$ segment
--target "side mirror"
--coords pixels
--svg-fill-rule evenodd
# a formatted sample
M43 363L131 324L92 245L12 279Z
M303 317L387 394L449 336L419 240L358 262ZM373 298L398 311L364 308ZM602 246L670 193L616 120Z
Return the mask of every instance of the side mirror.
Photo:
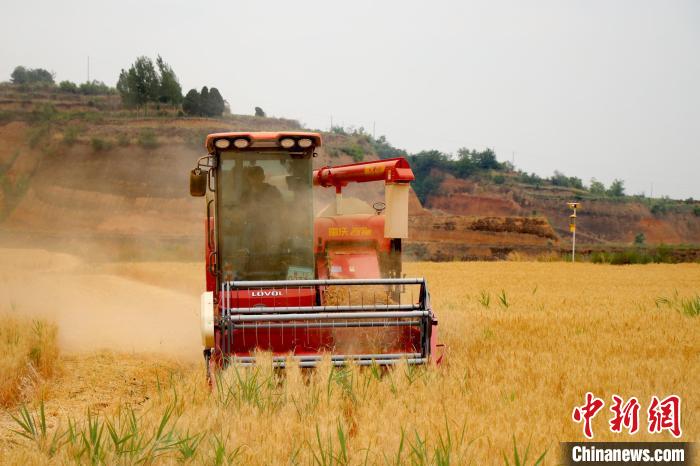
M191 196L196 197L202 197L206 195L207 183L207 172L203 171L199 167L194 169L190 173L190 192Z

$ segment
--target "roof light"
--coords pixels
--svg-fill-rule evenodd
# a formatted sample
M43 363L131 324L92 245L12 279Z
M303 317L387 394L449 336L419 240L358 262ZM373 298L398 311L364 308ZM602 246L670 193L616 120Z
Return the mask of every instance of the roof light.
M217 139L214 144L216 148L221 149L227 149L230 145L231 144L230 140L226 139Z
M312 146L313 142L311 139L307 138L303 138L298 141L299 148L300 147L305 149Z
M234 146L238 149L243 149L249 146L251 144L250 143L247 139L243 138L238 138L233 141Z
M295 143L294 139L290 138L282 138L280 141L280 146L285 149L289 149L293 147Z

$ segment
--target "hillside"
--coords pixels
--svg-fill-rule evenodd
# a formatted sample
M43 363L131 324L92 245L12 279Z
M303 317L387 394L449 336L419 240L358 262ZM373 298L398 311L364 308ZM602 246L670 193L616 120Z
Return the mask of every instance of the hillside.
M79 250L98 258L105 254L118 258L172 256L201 259L202 200L190 198L187 188L189 171L199 156L204 155L203 140L210 132L244 130L300 130L299 123L292 120L231 115L220 119L198 118L178 118L171 112L148 118L140 118L121 108L114 96L80 96L42 90L28 94L20 92L12 86L0 87L0 215L3 241L20 245L30 241L61 250ZM315 162L318 166L353 162L353 157L340 150L353 144L348 136L329 135ZM383 195L378 185L357 191L363 197L376 200ZM333 193L319 193L318 211L333 198ZM367 160L377 157L367 154Z
M557 233L564 239L569 236L568 227L568 216L570 212L566 207L567 201L578 201L583 204L577 219L579 240L584 244L631 244L638 234L642 233L647 243L688 244L700 244L700 201L676 201L661 199L646 199L635 196L615 197L595 196L578 189L558 186L532 186L519 182L512 172L498 184L489 178L459 179L446 174L437 193L429 196L425 207L456 215L477 215L514 216L543 215L548 219Z
M20 246L30 240L58 250L79 250L96 258L175 258L200 259L203 209L200 200L189 197L187 189L188 173L198 156L202 156L204 135L215 131L298 130L302 126L294 120L228 114L221 118L182 118L169 107L153 108L148 119L121 107L118 96L65 94L55 90L24 92L5 84L0 89L0 218L4 242ZM514 173L506 173L505 180L497 180L489 172L463 179L438 171L432 174L440 186L424 199L423 205L414 194L411 199L410 238L405 247L408 257L437 260L506 258L513 250L529 255L560 254L568 238L566 201L582 197L582 192L549 186L532 187L519 182ZM700 243L700 219L689 205L678 211L675 204L655 216L645 204L628 200L586 199L579 219L581 244L616 246L631 242L636 234L643 231L648 242L681 243ZM317 167L385 157L385 145L362 132L335 131L324 134L324 145L314 162ZM382 198L382 187L375 184L347 188L344 194L373 202ZM316 211L333 200L333 192L318 190Z

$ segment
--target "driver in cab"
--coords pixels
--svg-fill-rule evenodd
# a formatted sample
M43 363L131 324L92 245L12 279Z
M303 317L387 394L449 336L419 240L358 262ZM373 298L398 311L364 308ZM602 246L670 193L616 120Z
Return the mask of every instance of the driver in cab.
M285 214L283 197L279 189L266 181L266 175L262 166L253 165L243 168L240 199L237 203L227 206L222 234L227 238L223 245L229 245L224 253L225 258L235 258L233 262L224 259L223 267L225 272L232 276L245 279L272 278L281 273L280 252L284 236L280 220ZM275 275L268 276L273 270Z
M246 168L246 185L241 197L244 204L251 203L258 203L272 207L278 206L282 199L282 195L278 189L265 181L265 173L262 166L251 166Z

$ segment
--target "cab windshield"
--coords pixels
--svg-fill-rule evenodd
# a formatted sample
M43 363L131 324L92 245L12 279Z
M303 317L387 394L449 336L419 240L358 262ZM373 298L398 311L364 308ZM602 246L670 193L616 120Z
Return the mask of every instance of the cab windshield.
M219 257L223 278L227 280L255 280L310 279L314 277L313 240L312 171L310 155L293 155L288 152L225 152L221 154L217 177Z

